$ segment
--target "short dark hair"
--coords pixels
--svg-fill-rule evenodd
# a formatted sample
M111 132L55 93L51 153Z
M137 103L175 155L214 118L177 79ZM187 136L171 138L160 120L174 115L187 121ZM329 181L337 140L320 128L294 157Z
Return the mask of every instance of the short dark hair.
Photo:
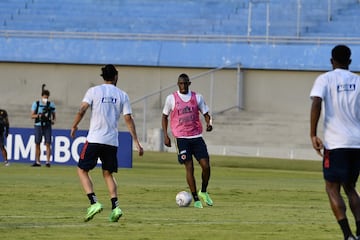
M42 84L42 89L41 96L50 96L50 91L46 89L45 88L46 84Z
M179 80L190 81L189 76L187 74L183 73L179 75L178 80L179 82Z
M341 64L349 64L351 59L350 60L351 55L351 51L350 48L345 45L336 45L332 50L332 59Z
M110 80L110 81L114 79L114 78L118 73L118 72L114 66L115 65L109 64L101 68L102 72L101 76L102 76L104 80Z

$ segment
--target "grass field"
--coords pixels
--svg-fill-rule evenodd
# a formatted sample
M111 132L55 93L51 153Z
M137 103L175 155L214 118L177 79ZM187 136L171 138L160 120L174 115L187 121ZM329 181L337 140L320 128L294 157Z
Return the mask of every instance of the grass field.
M319 239L342 239L342 234L330 210L321 173L321 162L217 156L212 156L212 178L208 189L214 201L214 206L197 209L192 207L180 208L175 204L175 196L178 191L188 190L183 166L177 164L175 153L159 153L147 152L143 158L135 156L132 169L120 169L116 176L119 187L120 204L124 214L118 223L107 222L110 211L110 201L99 167L91 172L95 185L95 191L99 200L104 206L104 211L85 224L83 218L89 203L79 183L75 166L66 166L54 165L50 168L33 168L29 165L12 163L10 167L0 167L0 238L5 240L16 239L77 239L120 239L135 240L168 239L181 240L204 239L209 240L232 239L261 239L276 240L295 239L300 240ZM197 165L195 171L198 185L200 185L200 169ZM352 216L348 216L354 227Z

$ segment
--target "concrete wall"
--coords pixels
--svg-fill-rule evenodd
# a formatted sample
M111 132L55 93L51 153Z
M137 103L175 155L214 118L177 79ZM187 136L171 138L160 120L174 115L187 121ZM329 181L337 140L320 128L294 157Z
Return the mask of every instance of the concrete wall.
M18 126L29 126L30 104L41 96L41 86L44 82L51 93L50 98L57 104L59 127L62 120L68 122L67 113L75 113L87 89L92 86L102 83L100 72L101 65L75 65L53 64L5 63L0 63L0 70L2 78L0 92L2 108L9 109L9 114L15 116L14 123ZM243 96L244 110L255 112L264 112L288 114L308 115L309 103L308 95L314 80L320 72L292 71L280 71L248 70L244 69L242 73L243 77ZM119 73L118 87L128 92L132 101L162 88L170 86L176 83L179 74L184 72L193 77L208 70L206 69L165 68L157 67L137 67L117 66ZM209 75L192 80L191 88L204 96L208 104L212 106L212 111L217 112L237 104L237 92L236 70L232 69L227 69L214 73L214 89L213 98L210 100L211 79ZM178 88L174 86L161 94L151 97L147 105L150 109L161 109L166 95ZM132 105L135 111L143 109L143 102ZM66 115L66 119L62 119L62 113ZM23 116L26 115L25 119L15 117Z
M245 71L244 76L244 99L245 109L249 111L260 112L266 112L284 114L306 115L307 118L309 112L309 106L310 102L309 97L310 91L314 81L321 72L307 71L275 71L253 70Z
M314 159L314 153L309 142L309 118L310 104L309 93L315 78L322 72L304 71L285 71L255 70L243 69L243 111L233 110L214 116L215 131L210 134L205 133L209 148L211 153L236 155L278 157L286 157L302 159ZM42 82L46 84L51 93L50 99L56 103L57 109L57 122L54 128L63 129L70 129L75 114L86 91L89 87L103 83L100 74L101 65L30 64L26 63L0 63L1 81L0 93L1 99L0 107L8 110L12 127L32 127L34 122L30 118L30 108L33 101L40 98ZM145 95L175 84L179 74L184 72L194 77L209 70L203 69L116 66L119 71L119 79L118 86L128 92L132 103ZM233 106L237 103L236 69L227 69L214 73L214 87L216 91L210 100L211 77L207 76L193 79L191 89L202 94L209 105L212 104L214 113ZM143 116L144 105L142 101L132 104L136 125L140 139L147 139L147 150L158 150L163 148L160 137L159 130L161 126L161 111L166 95L177 89L175 85L161 94L152 96L147 103L148 110L145 123ZM89 113L78 127L81 129L88 129ZM126 130L125 126L120 121L119 130ZM176 151L166 147L165 151Z
M67 117L63 120L61 113L74 113L77 109L87 89L92 86L100 84L104 81L100 76L102 65L81 65L47 64L11 63L0 63L0 71L2 76L0 92L1 98L1 107L9 110L9 114L15 116L14 123L18 126L28 126L31 103L40 98L41 92L41 85L45 82L46 88L50 90L50 99L55 102L57 107L59 124L61 127L61 120L68 121ZM178 75L184 72L191 76L204 72L207 69L191 69L148 67L135 67L117 66L119 73L119 77L118 86L128 93L132 101L150 93L155 92L164 87L170 86L176 83ZM216 83L213 86L218 90L214 94L216 101L214 104L214 110L220 110L236 103L236 72L233 70L225 70L215 74ZM198 91L204 95L205 99L209 99L210 91L210 76L193 79L192 89ZM178 88L174 86L167 91L150 98L147 107L158 109L162 108L166 95ZM133 106L134 109L143 109L143 103L138 103ZM222 97L226 94L226 98Z

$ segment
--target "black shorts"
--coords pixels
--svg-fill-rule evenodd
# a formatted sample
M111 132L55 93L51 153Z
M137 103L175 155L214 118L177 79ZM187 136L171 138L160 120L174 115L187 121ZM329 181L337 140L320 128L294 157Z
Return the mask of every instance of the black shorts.
M0 133L0 147L1 147L5 146L6 138L4 132L2 133Z
M209 155L208 152L207 147L202 137L197 137L199 138L189 138L191 139L183 138L177 138L176 141L176 145L178 156L178 162L183 165L186 160L192 160L192 154L198 162L201 159L209 159Z
M347 183L356 183L359 175L360 165L360 149L356 149L342 148L343 149L324 150L323 165L323 171L324 179L330 182Z
M103 171L104 169L112 173L117 171L118 167L117 154L117 148L118 147L104 144L90 143L86 141L81 151L80 158L78 163L78 167L86 171L88 171L96 167L99 158L101 162Z

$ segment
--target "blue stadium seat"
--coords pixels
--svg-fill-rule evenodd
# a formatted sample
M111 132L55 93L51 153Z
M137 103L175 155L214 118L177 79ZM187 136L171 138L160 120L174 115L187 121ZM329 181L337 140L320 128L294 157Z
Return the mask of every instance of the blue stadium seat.
M99 63L107 59L104 55L110 54L108 59L118 59L119 63L148 65L159 64L170 66L175 64L205 67L222 65L227 62L242 61L245 66L255 67L294 68L297 64L300 68L307 65L311 68L319 68L323 66L307 64L304 58L301 63L290 58L295 55L306 56L302 52L310 46L304 44L298 48L279 43L265 42L265 38L292 38L301 41L301 37L318 38L344 37L353 38L360 38L360 13L360 3L355 0L332 0L330 16L328 12L328 1L302 0L299 6L297 0L224 0L220 1L206 0L201 1L181 0L122 0L77 0L1 0L0 5L0 24L1 40L0 49L2 53L0 61L24 59L35 62L41 61L75 63ZM263 53L274 54L273 48L282 53L291 53L288 59L281 62L270 61ZM120 51L136 56L109 57L113 54L106 51L116 45ZM183 53L191 54L193 60L189 59L178 62L173 61L171 54L185 55ZM126 37L143 34L160 35L159 39L133 39ZM208 36L223 36L222 40L200 40ZM11 31L26 31L21 37L10 36ZM30 34L26 38L26 32L42 31L46 34L35 36ZM247 37L264 39L254 43L245 41ZM40 46L48 50L46 55L40 55ZM175 39L167 40L160 36L179 36ZM323 50L312 50L312 57ZM235 36L244 41L227 40ZM106 39L100 38L107 33L110 37ZM188 36L193 36L193 40L186 40ZM72 46L77 49L69 51ZM114 36L123 33L122 37ZM257 52L260 48L264 52ZM251 54L244 57L244 53Z

